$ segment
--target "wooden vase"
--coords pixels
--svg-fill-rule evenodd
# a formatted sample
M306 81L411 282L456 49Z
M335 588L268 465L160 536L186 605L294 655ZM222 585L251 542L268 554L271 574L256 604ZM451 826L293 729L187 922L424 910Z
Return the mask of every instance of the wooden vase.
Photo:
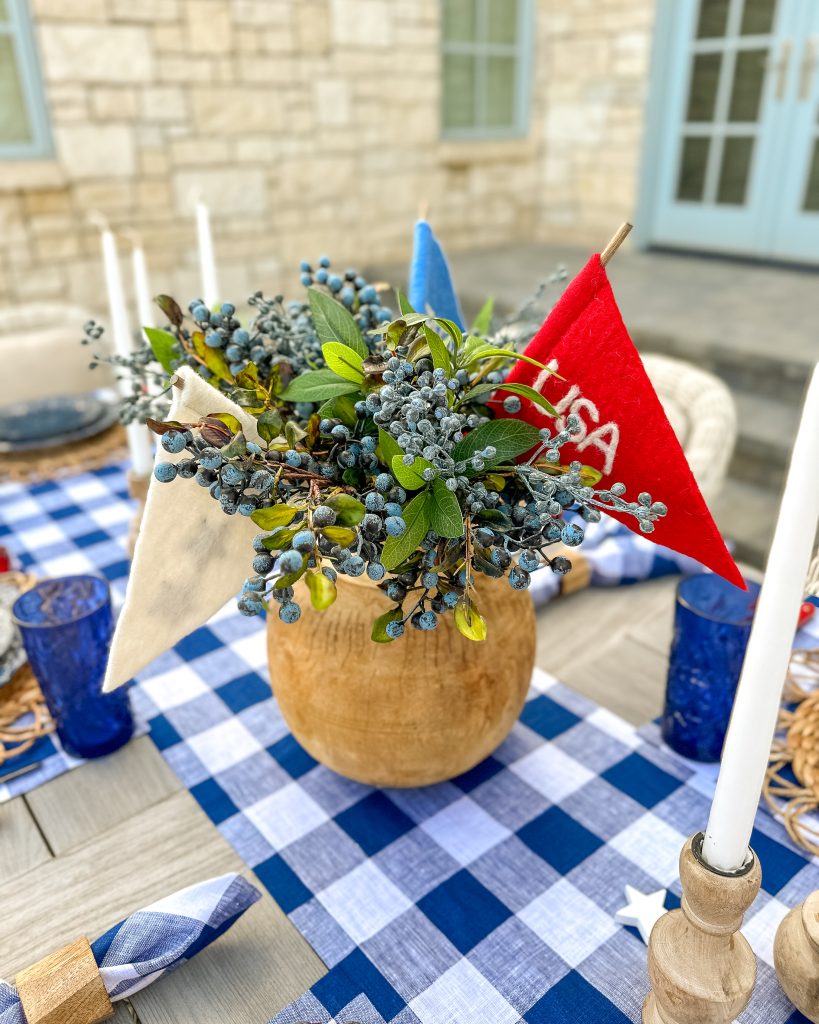
M372 581L339 576L337 601L325 612L312 611L306 591L298 596L305 612L296 624L284 625L275 614L268 617L268 655L272 687L283 715L296 739L314 758L346 777L380 787L413 787L436 783L463 773L488 756L504 740L521 711L531 679L535 648L534 610L528 593L511 590L506 580L480 580L475 601L488 624L488 638L482 642L468 641L457 630L452 613L441 614L437 628L426 633L409 627L402 638L383 645L371 641L373 620L393 605Z

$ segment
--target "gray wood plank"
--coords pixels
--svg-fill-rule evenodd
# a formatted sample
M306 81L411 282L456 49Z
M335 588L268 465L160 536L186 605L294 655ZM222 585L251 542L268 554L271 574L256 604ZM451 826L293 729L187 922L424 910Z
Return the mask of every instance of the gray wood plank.
M608 645L592 645L592 653L564 667L559 676L561 681L635 725L644 724L659 715L662 709L668 659L627 634L617 638Z
M252 874L185 791L180 791L63 855L48 861L0 888L0 977L12 977L16 971L82 934L94 938L130 912L187 885L229 871L241 871L252 879ZM148 990L133 997L142 1024L225 1024L262 1024L324 975L326 968L267 893L236 927L236 936L225 935L198 970L195 961L158 982L155 994Z
M42 831L55 854L59 856L84 843L180 790L181 785L149 737L143 736L133 741L110 756L90 761L73 771L58 777L30 792L26 799Z
M35 868L51 859L51 853L38 828L23 798L17 797L0 806L0 884L7 882L16 877Z

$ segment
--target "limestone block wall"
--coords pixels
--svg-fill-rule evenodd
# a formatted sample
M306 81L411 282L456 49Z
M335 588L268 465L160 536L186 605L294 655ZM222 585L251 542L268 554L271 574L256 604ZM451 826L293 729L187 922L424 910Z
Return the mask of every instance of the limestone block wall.
M31 0L56 151L51 160L0 163L0 304L63 300L104 310L95 214L123 233L138 232L147 253L152 287L186 299L199 292L192 204L197 193L210 205L222 293L237 302L257 287L273 292L293 285L298 261L327 252L341 265L399 262L407 257L419 200L429 201L437 230L450 248L476 248L538 238L602 238L633 209L654 0L535 0L530 129L527 138L488 142L452 142L440 138L439 0Z

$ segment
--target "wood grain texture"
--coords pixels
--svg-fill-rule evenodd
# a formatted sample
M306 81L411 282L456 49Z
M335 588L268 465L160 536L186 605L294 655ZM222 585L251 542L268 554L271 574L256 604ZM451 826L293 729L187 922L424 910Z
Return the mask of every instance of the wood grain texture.
M742 1012L749 1002L756 979L756 958L747 941L739 932L744 914L759 892L762 876L757 857L749 870L741 876L724 877L710 870L695 856L690 838L684 846L680 858L680 874L682 889L682 907L660 917L651 932L648 953L648 967L651 989L643 1008L643 1024L729 1024Z
M23 797L17 797L0 806L0 885L50 860L51 854Z
M506 580L480 580L476 588L476 603L488 624L488 638L482 642L467 641L457 630L452 614L440 616L437 629L425 632L411 628L395 643L377 645L370 639L374 620L394 606L373 583L357 584L341 577L336 602L319 617L305 616L293 625L283 625L275 614L268 617L268 654L272 686L283 715L296 738L310 754L342 775L373 785L402 787L427 785L457 776L484 759L501 743L519 716L530 682L534 659L534 614L529 594L512 590Z
M60 855L84 843L180 790L181 785L148 736L142 736L109 756L89 761L73 771L62 775L31 791L26 799L49 845L56 855Z
M28 1024L97 1024L113 1016L113 1009L89 944L87 938L80 938L44 958L17 974L15 982Z
M186 791L177 793L75 849L0 887L0 977L7 977L81 934L96 936L131 912L182 887L230 871L241 871L253 881L253 877ZM187 972L196 964L189 964L159 982L155 997L149 989L133 998L142 1024L189 1024L194 1020L199 1024L262 1024L326 973L323 964L267 894L236 924L234 937L224 936L211 952L209 998L200 1000ZM251 949L266 957L267 970L260 970ZM230 955L231 942L242 943L243 955ZM212 993L220 991L218 1005Z
M778 927L774 944L774 964L782 989L793 1004L802 1014L815 1024L819 1021L819 892L814 891L805 901L790 910Z

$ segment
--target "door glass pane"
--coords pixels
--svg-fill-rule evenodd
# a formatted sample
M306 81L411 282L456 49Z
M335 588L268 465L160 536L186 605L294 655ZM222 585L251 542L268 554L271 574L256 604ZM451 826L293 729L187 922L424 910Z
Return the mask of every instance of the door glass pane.
M819 138L815 140L803 208L806 211L819 211Z
M737 52L729 112L729 122L755 122L758 118L766 65L767 49L755 49L751 50L741 50Z
M514 44L517 39L517 29L518 5L517 0L488 0L488 11L487 38L490 43L501 44Z
M745 0L740 30L740 34L744 35L755 34L768 34L772 29L776 4L776 0Z
M467 42L474 41L476 29L475 8L475 0L443 0L443 37L445 41L454 41Z
M697 38L706 38L721 37L725 34L729 4L729 0L701 0L696 34Z
M8 36L0 36L0 144L18 144L32 141L32 136L12 39Z
M690 122L707 122L713 119L717 88L722 57L721 53L696 54L693 63L693 69L686 120Z
M487 70L486 119L488 127L515 127L515 57L488 57L487 62Z
M723 204L744 205L754 142L754 137L730 137L725 139L717 195L717 202Z
M475 58L469 55L451 54L444 54L443 63L443 117L444 127L448 129L474 127L476 123L475 94Z
M677 198L681 200L700 201L703 195L710 142L710 138L704 137L689 137L684 140L677 194Z

